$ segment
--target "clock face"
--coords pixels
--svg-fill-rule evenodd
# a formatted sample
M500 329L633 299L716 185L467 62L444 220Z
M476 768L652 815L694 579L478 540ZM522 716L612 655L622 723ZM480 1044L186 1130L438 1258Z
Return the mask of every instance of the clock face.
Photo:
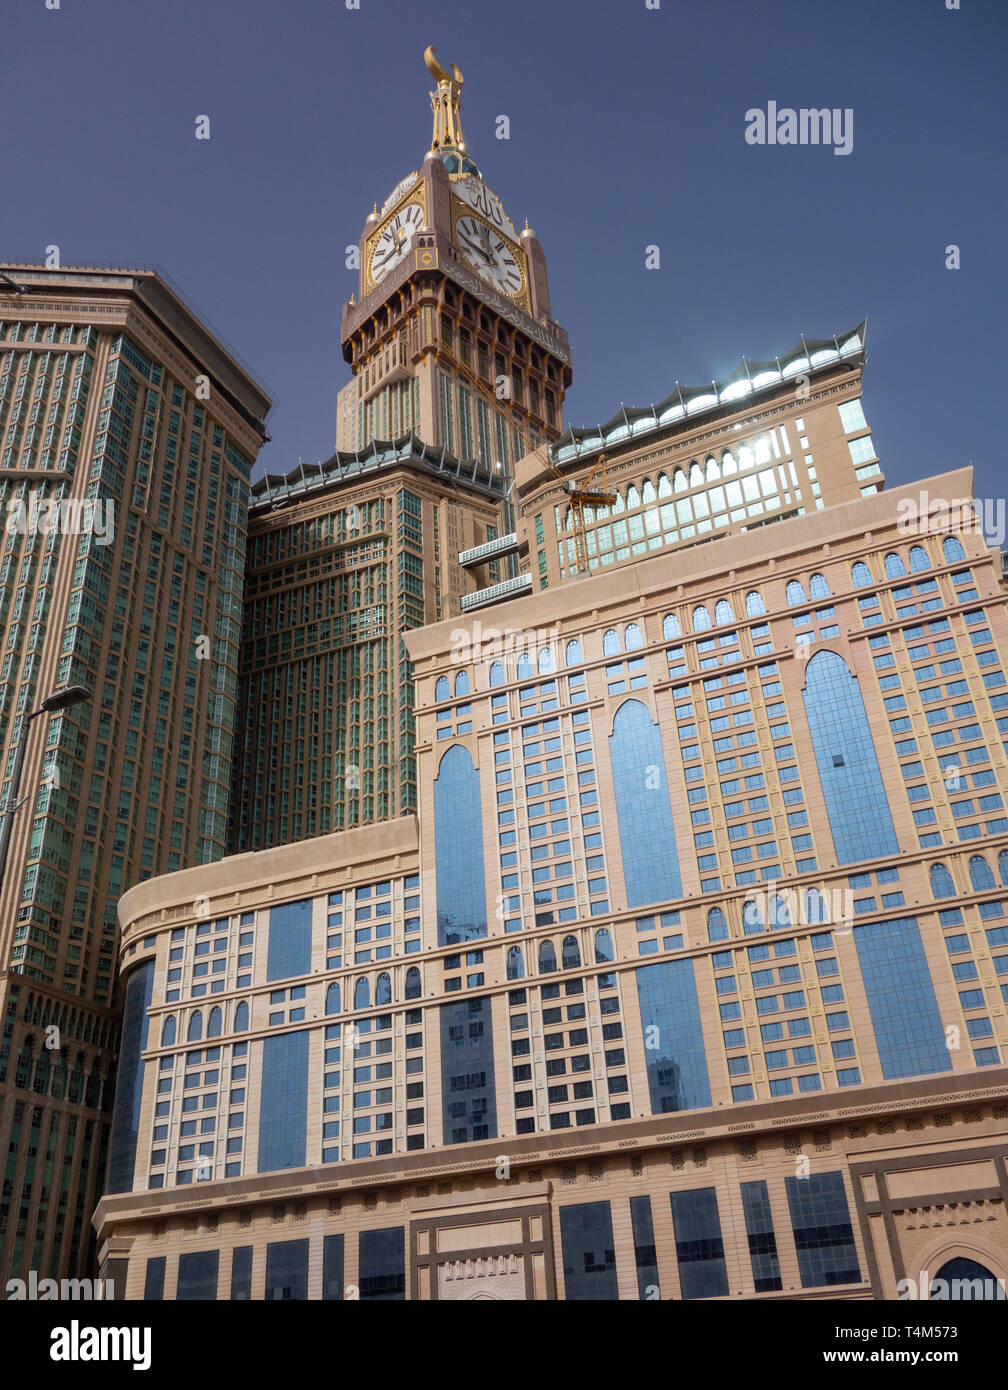
M410 252L414 235L423 226L424 218L423 210L419 202L411 202L402 207L383 228L373 248L369 269L371 281L377 284Z
M516 297L520 294L523 286L523 276L515 254L509 245L494 228L480 218L472 216L463 216L456 221L455 236L459 246L470 265L507 296Z

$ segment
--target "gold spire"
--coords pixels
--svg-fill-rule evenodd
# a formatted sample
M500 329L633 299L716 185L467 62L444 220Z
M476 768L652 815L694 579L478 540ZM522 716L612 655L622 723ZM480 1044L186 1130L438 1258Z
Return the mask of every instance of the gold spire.
M437 91L430 94L433 119L432 150L439 150L445 147L456 149L464 153L466 148L462 135L460 116L460 96L464 79L458 68L453 64L449 73L436 61L434 45L425 50L424 60L428 70L437 82Z

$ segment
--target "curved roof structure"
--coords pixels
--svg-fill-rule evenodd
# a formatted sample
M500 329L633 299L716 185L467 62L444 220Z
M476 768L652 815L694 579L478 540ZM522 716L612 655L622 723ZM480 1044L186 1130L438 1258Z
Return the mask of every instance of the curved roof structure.
M759 393L793 377L814 373L838 362L860 360L864 352L866 319L848 333L828 339L812 340L802 336L790 352L769 361L753 361L743 358L740 368L728 377L702 386L684 386L677 382L674 391L662 401L649 407L622 408L606 424L587 427L570 427L561 440L549 448L551 463L559 465L603 447L610 447L632 437L658 430L681 419L718 408Z

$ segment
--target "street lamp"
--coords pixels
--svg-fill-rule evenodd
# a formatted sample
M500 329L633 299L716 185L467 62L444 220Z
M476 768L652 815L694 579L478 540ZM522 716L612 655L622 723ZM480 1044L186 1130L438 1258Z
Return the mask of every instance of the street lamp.
M16 750L9 794L0 825L0 888L5 874L14 815L26 798L18 799L21 776L31 721L42 714L60 712L77 703L89 700L91 696L90 690L80 684L58 688L42 700L38 708L30 712L23 721Z

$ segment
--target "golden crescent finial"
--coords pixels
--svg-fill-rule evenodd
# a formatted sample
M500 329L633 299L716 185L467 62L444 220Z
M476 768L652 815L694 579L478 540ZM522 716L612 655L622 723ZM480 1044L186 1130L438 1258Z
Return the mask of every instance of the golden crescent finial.
M463 84L464 78L455 64L451 65L451 73L445 70L435 57L436 51L435 46L427 46L424 55L425 66L437 82L453 82L459 86Z

